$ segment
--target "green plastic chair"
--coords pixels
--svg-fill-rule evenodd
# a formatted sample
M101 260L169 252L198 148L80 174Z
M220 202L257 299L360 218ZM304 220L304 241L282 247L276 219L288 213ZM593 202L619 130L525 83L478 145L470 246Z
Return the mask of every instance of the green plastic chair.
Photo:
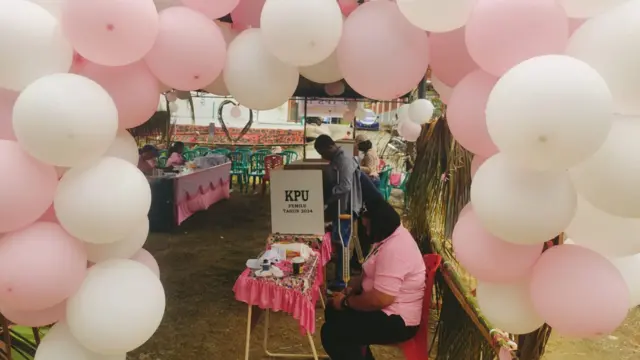
M405 172L401 181L397 186L395 186L391 184L390 185L392 189L398 189L402 191L403 191L404 200L406 206L407 202L407 190L406 186L409 179L409 177L411 173L407 172Z
M261 152L256 152L250 156L250 165L249 180L252 182L254 191L258 178L262 183L265 173L265 158L268 154Z
M157 167L162 168L166 167L167 159L168 159L165 152L165 155L159 156L157 160Z
M390 176L392 169L390 166L385 166L381 172L379 172L380 182L379 189L386 201L390 198L391 193Z
M226 156L231 152L229 149L223 148L215 148L217 149L210 150L209 153L216 154L224 155Z
M183 151L182 155L185 160L188 161L193 161L197 156L196 152L192 151Z
M272 154L272 150L268 149L260 149L255 152L257 153L264 153L262 154L268 155Z
M249 147L243 147L239 148L235 148L237 149L234 151L240 152L247 153L251 154L252 152L251 148Z
M226 156L231 160L230 183L230 187L233 182L233 178L235 175L237 183L240 185L240 191L243 192L246 185L248 191L248 165L247 158L243 152L233 151L235 152L231 152Z
M210 149L205 147L197 147L192 150L196 155L196 157L202 157L208 155L210 151Z
M279 154L279 155L283 156L283 157L285 161L285 165L287 165L294 161L296 161L298 158L298 153L294 151L290 150L284 150L284 151Z

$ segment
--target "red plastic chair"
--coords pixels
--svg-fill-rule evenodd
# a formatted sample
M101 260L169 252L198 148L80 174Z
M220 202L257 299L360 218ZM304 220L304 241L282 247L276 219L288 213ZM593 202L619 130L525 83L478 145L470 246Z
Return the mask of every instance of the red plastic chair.
M264 175L262 181L262 194L266 194L266 184L268 180L270 183L270 170L283 166L284 162L283 156L275 154L265 156L264 161Z
M436 273L442 261L442 256L435 254L425 254L423 258L426 268L425 289L423 302L421 323L418 332L414 338L403 343L392 345L399 347L402 351L406 360L429 360L429 347L428 343L429 339L429 325L433 287ZM366 346L362 351L366 354Z
M428 360L429 356L429 348L428 344L429 338L429 326L431 306L433 287L436 273L441 263L442 259L440 255L434 254L428 254L423 257L426 267L425 290L423 302L422 315L421 323L418 332L414 338L404 343L398 344L402 351L406 360Z

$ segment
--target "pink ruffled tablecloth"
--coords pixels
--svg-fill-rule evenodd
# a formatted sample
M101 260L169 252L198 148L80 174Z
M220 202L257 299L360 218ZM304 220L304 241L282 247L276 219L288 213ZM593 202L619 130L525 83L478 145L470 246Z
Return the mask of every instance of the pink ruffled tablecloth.
M175 214L178 226L197 211L205 210L222 199L226 199L230 197L229 178L231 163L227 163L209 168L196 171L190 174L178 176L175 180L175 205L176 209Z
M292 265L290 261L282 261L277 266L282 269L285 275L281 278L265 278L257 277L252 269L245 269L238 278L233 288L236 300L267 310L286 312L299 322L302 334L315 333L315 311L320 289L322 282L322 272L320 271L319 256L315 254L308 259L304 265L302 275L292 276Z

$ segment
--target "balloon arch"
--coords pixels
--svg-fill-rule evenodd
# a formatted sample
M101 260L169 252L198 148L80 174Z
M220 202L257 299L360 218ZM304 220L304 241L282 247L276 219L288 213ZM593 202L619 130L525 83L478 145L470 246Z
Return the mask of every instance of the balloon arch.
M158 95L172 89L188 92L200 89L235 99L252 110L270 110L311 88L326 95L392 101L414 90L431 66L431 84L446 105L446 114L433 122L434 105L422 97L397 109L399 134L416 147L415 167L409 181L408 223L425 248L451 257L440 277L443 303L439 310L438 357L442 359L540 358L552 327L559 335L589 339L613 333L640 302L640 203L638 154L640 150L640 0L316 0L294 1L266 0L99 0L4 0L0 7L0 167L12 170L0 187L0 312L15 323L36 327L56 322L38 349L38 360L67 359L73 351L89 358L112 356L121 359L152 337L164 316L165 298L154 258L140 249L148 236L149 183L137 166L138 146L127 130L146 123L158 108ZM458 274L464 270L478 281L475 294L468 294ZM4 341L25 336L10 332L6 321L2 323ZM113 186L115 173L125 186ZM219 21L229 13L232 24Z

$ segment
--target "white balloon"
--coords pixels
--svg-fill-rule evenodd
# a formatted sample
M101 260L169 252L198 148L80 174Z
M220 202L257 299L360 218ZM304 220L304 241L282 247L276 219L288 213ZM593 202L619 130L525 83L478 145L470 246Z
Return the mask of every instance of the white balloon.
M47 75L30 84L19 96L14 106L13 115L13 128L19 143L30 154L42 161L53 165L70 167L94 161L108 150L115 138L118 128L118 114L116 106L109 94L99 85L90 79L74 74L61 74Z
M114 259L97 264L90 268L82 285L76 294L69 298L67 305L67 320L71 333L83 346L92 351L108 355L128 352L135 349L147 341L157 329L160 324L165 310L165 294L161 282L151 270L143 264L127 259Z
M238 35L229 46L226 65L223 72L224 80L231 95L243 106L256 110L267 110L275 108L287 102L294 93L298 85L299 75L297 68L280 61L269 52L263 43L260 29L247 29Z
M226 96L230 95L229 91L224 81L224 76L221 74L214 82L204 88L205 91L211 94L222 96Z
M409 142L415 142L419 137L421 133L422 129L421 125L418 124L409 120L403 120L398 126L397 132Z
M564 170L591 156L603 143L611 127L613 108L612 97L607 85L598 72L582 61L563 55L546 55L527 60L517 65L500 78L490 94L486 108L486 120L489 133L498 149L524 166L539 170Z
M427 123L432 119L433 113L435 109L432 103L427 99L417 99L410 104L408 111L408 115L410 120L418 124L423 124Z
M267 0L261 12L260 23L262 38L267 49L276 57L286 63L297 66L307 66L319 63L330 56L336 50L342 34L343 20L342 13L337 1L333 0L309 0L299 1L277 0Z
M470 196L474 209L482 223L490 233L506 241L518 244L537 244L550 240L562 232L569 225L576 211L576 193L567 172L540 172L523 168L512 162L503 153L498 153L485 161L478 169L473 179Z
M71 333L68 326L65 322L58 322L49 330L37 348L34 360L124 360L127 358L125 353L114 355L103 355L92 352L78 343Z
M138 226L129 234L115 242L100 244L84 243L89 262L98 263L112 259L129 259L141 249L146 241L149 233L149 221L146 217L141 219Z
M599 253L607 257L616 257L632 255L640 252L640 219L625 218L614 216L598 209L592 205L581 196L578 196L577 209L575 216L565 231L565 234L571 238L575 244L586 247Z
M435 0L397 0L398 7L404 16L415 26L427 31L436 32L448 32L464 26L469 18L477 0L449 0L445 1Z
M64 229L77 238L86 242L98 244L110 243L123 239L134 231L140 224L140 220L148 214L151 202L151 192L147 179L137 167L121 159L110 157L103 157L90 166L72 168L61 178L54 200L54 206L56 215Z
M62 1L48 0L29 0L29 1L39 5L53 15L56 19L60 19L62 10L61 7Z
M526 334L534 331L539 328L544 324L544 320L538 315L533 306L531 299L529 287L529 280L514 283L496 283L478 282L476 290L476 297L481 312L494 327L512 334Z
M640 254L634 254L636 255L613 259L612 262L620 272L629 290L631 303L629 308L633 308L640 305L640 277L637 275L640 274Z
M406 120L410 121L409 118L409 110L410 104L403 104L398 108L396 113L398 118L398 122L401 122Z
M124 130L119 130L116 137L107 151L104 156L116 157L124 160L132 164L137 166L139 157L139 153L138 146L135 139L133 137L128 131Z
M574 32L570 39L566 53L585 62L597 70L607 83L613 95L616 112L627 115L640 115L640 71L637 71L640 60L640 49L637 45L640 41L640 0L631 0L614 9L587 21ZM610 3L615 2L610 0L590 0L586 3ZM577 2L585 2L585 0L573 0Z
M73 48L62 34L58 21L51 13L40 6L29 1L21 0L6 0L0 2L0 33L4 35L0 37L0 87L18 91L22 90L29 84L41 77L56 73L65 73L70 69L73 59Z
M640 191L637 190L640 183L640 164L637 158L640 153L640 117L627 117L617 116L614 121L612 129L605 142L596 154L572 169L570 172L576 188L581 195L596 207L608 213L622 217L640 218Z
M336 82L342 79L343 77L338 65L337 52L334 51L331 55L324 60L314 65L301 67L299 69L301 75L308 79L317 83L326 84Z
M558 0L558 3L563 7L570 18L589 18L603 13L610 9L615 7L629 0Z

